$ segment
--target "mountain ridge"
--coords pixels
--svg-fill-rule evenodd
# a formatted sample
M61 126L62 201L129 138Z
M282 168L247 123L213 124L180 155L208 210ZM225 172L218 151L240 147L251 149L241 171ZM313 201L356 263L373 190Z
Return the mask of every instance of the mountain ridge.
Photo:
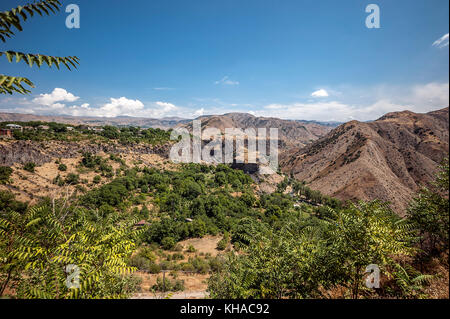
M389 113L372 122L351 121L339 126L322 138L303 148L294 148L281 154L280 165L283 171L309 183L312 189L317 189L326 194L345 200L354 200L359 199L368 200L379 199L390 202L393 209L402 215L405 213L406 204L421 186L430 182L433 178L437 166L448 153L449 147L448 140L449 136L448 107L443 109L422 114L409 111L395 112Z

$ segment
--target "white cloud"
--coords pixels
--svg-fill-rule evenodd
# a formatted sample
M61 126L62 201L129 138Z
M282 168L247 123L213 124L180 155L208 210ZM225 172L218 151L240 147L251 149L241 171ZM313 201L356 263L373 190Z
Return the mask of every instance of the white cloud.
M449 45L449 33L447 33L433 43L432 45L439 48L443 48Z
M449 83L432 82L424 84L409 86L380 85L373 87L345 87L339 95L333 93L334 100L301 99L286 103L275 102L258 107L247 104L226 103L218 99L196 99L197 103L191 104L187 107L180 107L168 102L161 101L145 102L124 97L116 98L110 98L108 102L95 107L85 103L75 105L69 101L76 101L80 98L62 89L55 89L52 93L42 94L35 99L29 99L21 97L0 97L0 111L33 114L109 117L126 116L156 118L171 116L194 118L206 114L222 114L230 112L247 112L256 116L277 117L287 119L330 121L338 121L342 122L354 119L362 121L374 120L389 112L408 110L422 113L449 106Z
M196 117L203 116L204 114L205 109L203 108L200 109L194 112L194 117Z
M108 117L127 116L135 116L140 111L144 109L144 105L141 101L137 100L128 99L125 97L121 97L119 98L110 98L110 102L102 106L98 111L100 112L100 116Z
M433 83L435 82L423 85L419 85L413 86L410 99L408 97L410 103L413 103L417 108L422 107L424 112L431 106L436 107L442 107L449 106L449 83Z
M354 119L362 121L374 120L389 112L408 110L421 113L427 112L448 106L449 104L449 83L429 83L422 85L416 85L403 90L397 94L380 92L376 89L372 93L370 89L366 89L367 93L371 93L376 95L375 101L364 105L338 101L322 102L295 102L287 104L274 103L264 106L262 110L255 111L256 116L269 116L287 119L296 119L345 122Z
M230 80L228 76L224 76L221 80L215 82L216 85L220 85L219 84L232 86L239 85L239 82L237 81Z
M320 89L316 91L311 94L312 97L327 97L329 96L328 92L324 89Z
M71 93L67 92L65 89L59 88L55 88L52 93L48 94L40 94L38 98L33 99L33 102L41 105L50 106L56 102L73 102L79 99L80 98L76 96Z
M41 94L37 97L31 100L24 98L5 98L0 100L0 111L30 114L53 115L88 116L99 117L114 117L121 116L144 117L158 118L168 116L178 115L179 108L171 103L159 101L155 102L144 103L137 99L135 100L124 97L116 98L110 98L109 102L97 107L92 107L87 102L80 105L70 105L74 102L81 99L64 89L56 88L50 93L46 94Z

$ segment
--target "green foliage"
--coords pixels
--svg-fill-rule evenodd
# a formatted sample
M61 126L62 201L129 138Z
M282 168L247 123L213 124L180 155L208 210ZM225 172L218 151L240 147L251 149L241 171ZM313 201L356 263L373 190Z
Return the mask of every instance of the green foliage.
M449 244L449 163L448 158L445 159L440 167L434 182L429 188L424 187L412 201L408 210L408 218L413 224L421 238L421 248L427 253L433 254L448 249Z
M79 179L79 175L72 173L71 173L67 175L65 179L65 183L70 185L74 185L78 184L80 180Z
M218 243L216 248L219 250L225 250L227 247L230 241L231 237L229 233L227 232L226 232L223 237Z
M375 201L351 206L345 210L331 211L333 219L321 220L314 217L300 219L293 214L285 217L271 227L266 224L249 218L244 220L234 229L232 240L239 247L244 250L244 254L229 253L222 271L213 274L209 281L209 290L212 298L319 298L323 291L338 286L347 287L354 298L358 298L365 269L369 264L377 264L383 270L393 263L393 257L410 255L414 253L411 228L405 220L401 220L385 206Z
M67 165L63 164L59 164L58 169L60 171L67 171Z
M140 142L151 144L160 144L166 142L170 140L170 136L171 130L167 131L156 128L141 129L136 127L127 127L119 128L112 126L104 126L102 131L98 134L108 139L114 140L118 140L122 144L126 145L135 143ZM118 157L114 160L120 160Z
M102 163L102 158L99 156L95 156L91 153L87 152L85 153L84 153L82 158L81 161L81 165L82 165L87 168L94 168Z
M97 175L93 178L93 183L95 184L99 184L101 181L101 176Z
M166 250L170 250L175 247L176 243L175 239L172 237L166 237L162 239L161 243L162 247Z
M434 275L423 274L410 265L408 264L402 265L397 262L394 266L394 270L392 274L396 285L395 285L394 289L388 289L392 291L390 295L394 297L408 299L421 299L427 297L423 289L437 277Z
M158 292L165 292L170 291L172 292L183 291L185 290L184 281L182 280L171 280L168 278L162 279L164 278L158 277L157 280L156 284L151 287L149 291Z
M9 11L0 12L0 40L5 43L8 38L11 38L14 34L13 27L19 31L23 31L22 26L22 20L25 21L36 13L43 17L43 14L49 15L59 10L61 3L57 0L43 0L38 2L28 4L14 8ZM71 67L76 68L79 63L79 59L75 56L63 57L59 57L37 54L28 54L9 50L0 52L0 57L5 56L10 63L24 61L30 68L34 65L41 67L44 63L51 67L54 65L59 69L61 64L71 71ZM22 94L30 93L30 91L24 87L24 84L34 88L34 84L29 79L21 77L16 77L0 74L0 94L13 94L14 92Z
M44 205L32 207L24 214L19 214L15 212L2 212L0 219L0 250L1 256L0 271L2 280L1 287L5 287L9 284L15 286L18 298L43 298L47 299L78 298L123 298L128 296L136 286L136 282L127 275L135 269L128 266L126 262L134 249L138 232L133 230L134 220L119 219L117 215L100 220L90 220L88 212L56 203L54 206ZM65 271L67 265L76 265L80 271L79 278L79 286L69 289L66 282L70 274Z
M193 245L189 245L186 250L187 252L192 253L196 252L196 250L194 246Z
M23 168L25 170L29 172L34 173L35 171L36 164L31 162L27 163L26 163Z
M4 166L0 166L0 185L2 184L6 184L10 182L10 177L13 171L12 168Z
M18 201L15 200L15 195L12 193L8 191L0 191L0 212L4 212L13 211L17 212L21 214L25 212L27 208L28 204Z

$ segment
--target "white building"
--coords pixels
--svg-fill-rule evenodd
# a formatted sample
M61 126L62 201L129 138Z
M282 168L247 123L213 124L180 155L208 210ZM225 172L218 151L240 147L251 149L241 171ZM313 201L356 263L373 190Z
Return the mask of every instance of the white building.
M19 125L15 124L8 124L5 126L9 129L14 130L23 130L23 127Z

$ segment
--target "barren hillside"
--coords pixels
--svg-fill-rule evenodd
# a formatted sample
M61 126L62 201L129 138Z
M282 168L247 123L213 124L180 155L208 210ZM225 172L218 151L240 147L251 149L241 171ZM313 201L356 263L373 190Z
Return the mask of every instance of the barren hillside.
M403 215L408 201L412 195L419 187L431 181L437 165L448 153L449 124L448 120L449 108L423 114L417 114L409 111L389 113L374 122L366 123L352 121L342 125L332 131L324 137L304 148L294 148L282 154L280 162L283 171L293 173L297 179L309 182L312 188L344 200L362 199L366 200L379 199L391 202L392 206L399 214Z
M280 141L280 146L284 149L287 147L300 146L304 146L316 140L331 131L333 127L329 125L326 125L314 122L295 121L289 120L284 120L277 118L257 117L247 113L227 113L229 114L210 116L204 116L199 118L202 122L202 127L212 127L217 128L224 132L226 128L240 128L244 129L251 128L257 129L258 128L278 128L278 133ZM192 123L182 124L188 128L192 128ZM268 129L266 134L269 134Z

